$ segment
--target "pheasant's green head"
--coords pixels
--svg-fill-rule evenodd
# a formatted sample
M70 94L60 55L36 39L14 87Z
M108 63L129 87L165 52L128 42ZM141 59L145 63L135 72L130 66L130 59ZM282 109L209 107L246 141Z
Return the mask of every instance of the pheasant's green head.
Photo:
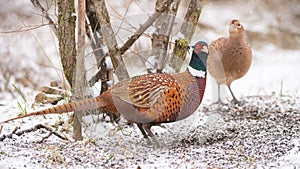
M207 43L203 41L198 41L193 47L193 51L191 61L190 61L188 69L190 73L194 76L201 77L205 77L206 75L207 70L206 69L206 65L208 54L208 47Z

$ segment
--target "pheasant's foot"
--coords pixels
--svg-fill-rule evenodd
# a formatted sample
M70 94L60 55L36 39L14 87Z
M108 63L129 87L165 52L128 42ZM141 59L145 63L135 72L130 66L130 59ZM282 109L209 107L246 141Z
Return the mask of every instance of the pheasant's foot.
M227 103L225 103L220 99L216 100L218 101L211 103L214 104L221 105L225 105Z
M146 139L147 145L151 145L152 143L150 139L148 138L143 137L145 138L143 139Z
M235 104L240 105L240 101L239 101L235 99L234 99L230 102L233 104Z
M151 130L152 125L148 123L144 123L146 124L143 124L143 128L144 128L148 135L149 136L151 137L152 141L153 141L155 146L158 147L160 147L160 144L157 138L153 133Z
M228 88L233 98L233 101L232 99L231 103L240 105L239 101L237 100L231 89L230 85L229 83Z
M245 104L245 100L239 100L233 99L231 102L231 104L236 104L234 105L243 106L241 105Z
M155 136L151 137L151 138L153 142L153 146L157 148L160 147L161 147L161 146L156 136Z
M220 93L220 84L218 84L218 96L217 94L218 98L217 101L212 103L214 105L224 105L225 103L221 100Z
M156 137L154 136L153 138L152 136L150 140L150 137L145 138L145 137L142 139L146 139L146 144L151 147L157 148L161 146Z
M220 99L218 99L215 103L214 101L211 105L213 110L214 109L216 111L220 111L218 110L223 109L221 108L225 106L229 104L224 102Z
M151 138L154 143L155 146L159 147L160 145L155 135L152 133L151 129L152 125L151 124L147 124L137 123L138 128L139 128L142 133L144 137L147 141L148 146L149 145L153 144L152 143L150 139Z

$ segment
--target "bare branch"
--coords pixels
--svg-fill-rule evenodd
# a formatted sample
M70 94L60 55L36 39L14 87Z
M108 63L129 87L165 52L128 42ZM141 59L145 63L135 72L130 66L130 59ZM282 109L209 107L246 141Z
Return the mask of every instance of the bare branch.
M85 71L85 66L84 62L85 56L85 47L84 49L85 43L85 36L86 34L85 25L86 7L85 0L77 0L78 4L77 21L77 52L76 71L76 75L74 89L74 100L78 101L79 100L83 100L84 98L85 88L86 84ZM81 140L83 139L82 134L82 111L75 110L74 112L73 131L73 138L76 140Z
M87 34L90 39L92 43L92 47L94 55L96 59L98 67L100 67L100 66L105 55L102 49L103 45L103 38L101 30L100 22L95 10L96 7L94 5L91 1L92 0L87 0L86 3L86 12Z
M55 34L56 36L57 34L57 27L55 23L48 13L47 14L47 10L43 7L39 1L40 0L31 0L32 4L36 7L42 11L44 17L48 20L49 24L50 25L52 29Z
M88 81L89 86L93 86L100 78L101 80L101 93L107 90L109 86L108 85L108 74L109 70L107 70L107 66L104 58L105 58L106 54L105 56L103 49L103 38L101 30L100 22L97 16L96 15L95 7L93 3L91 3L91 0L87 0L86 3L86 14L87 30L87 34L91 41L91 46L93 50L93 53L95 57L97 62L97 67L101 69Z
M19 128L20 127L16 127L11 133L7 135L3 135L0 137L0 141L2 141L6 139L7 138L12 138L13 134L14 135L20 136L26 133L33 132L40 129L44 129L50 132L50 134L52 134L63 140L68 140L68 139L57 132L50 127L48 126L46 126L42 124L37 124L37 125L31 128L27 129L17 132L17 131ZM46 138L41 139L43 140Z
M125 67L125 65L121 56L119 48L118 49L116 38L114 33L110 22L110 18L105 4L105 0L91 0L94 5L96 9L95 11L96 11L97 16L99 19L103 36L109 51L109 55L111 58L112 62L115 72L119 79L119 80L123 80L129 77L129 76Z
M155 13L152 14L145 23L142 24L139 28L124 44L120 49L120 54L123 55L132 45L145 31L149 28L162 13L163 12L169 7L165 5L161 5L163 6L158 7Z
M124 54L132 45L142 34L143 36L143 34L155 21L161 14L160 12L155 12L155 13L151 15L145 23L141 25L137 31L128 39L120 49L120 54Z
M127 6L125 13L123 15L121 23L119 27L116 31L116 33L117 35L120 30L124 22L128 12L130 4L131 5L133 1L134 0L131 0ZM116 12L117 14L117 11Z
M11 33L16 33L29 31L33 30L38 29L44 26L49 26L49 24L42 24L38 25L35 25L20 27L14 30L4 31L0 31L0 33L6 34Z

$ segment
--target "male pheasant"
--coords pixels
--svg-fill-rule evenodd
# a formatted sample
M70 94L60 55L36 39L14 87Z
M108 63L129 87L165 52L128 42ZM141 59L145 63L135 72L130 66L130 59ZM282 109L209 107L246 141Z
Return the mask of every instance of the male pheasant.
M177 121L185 118L194 113L201 103L204 94L206 83L206 63L208 55L208 45L204 42L200 40L194 47L188 70L182 73L172 74L166 74L162 73L142 75L134 77L118 83L102 94L97 97L76 102L72 102L47 109L35 112L4 121L4 123L17 119L35 115L56 114L60 114L77 110L80 111L101 108L108 112L115 114L121 113L125 119L126 119L137 124L145 138L152 137L155 135L151 132L151 127L157 124Z
M243 25L241 25L239 20L232 20L229 25L229 37L222 37L214 41L209 45L209 49L210 53L207 61L207 65L208 71L212 77L216 80L218 87L218 103L222 102L221 101L220 96L220 84L226 84L233 98L233 102L238 102L232 91L230 86L233 81L238 79L242 77L246 74L250 67L252 60L252 54L251 47L247 43L244 38L244 29Z

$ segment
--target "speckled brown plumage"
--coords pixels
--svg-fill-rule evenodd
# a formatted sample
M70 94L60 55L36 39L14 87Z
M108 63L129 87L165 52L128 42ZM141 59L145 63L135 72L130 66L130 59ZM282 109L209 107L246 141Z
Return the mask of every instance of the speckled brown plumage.
M208 71L212 77L216 80L218 87L218 102L220 102L220 95L219 88L221 84L226 84L228 87L233 97L234 101L238 101L237 100L232 91L230 86L233 81L238 79L242 77L246 74L250 67L252 60L252 56L251 47L247 43L244 38L244 27L241 25L239 20L232 20L229 25L229 37L223 37L218 39L214 41L209 45L209 49L210 53L207 61Z
M113 87L110 92L113 96L113 100L119 112L128 120L139 123L161 123L177 121L185 118L195 111L201 102L205 87L206 78L201 78L197 79L191 75L187 72L172 75L168 74L152 74L136 77L129 82L126 82ZM124 88L128 88L130 90L124 90Z
M80 111L90 109L101 108L117 116L120 112L125 119L138 124L137 125L145 137L154 136L150 129L154 125L161 123L165 123L177 121L187 117L196 111L202 100L204 94L206 83L206 62L208 54L206 42L199 42L195 45L190 64L191 68L183 73L171 74L163 74L163 73L143 75L134 77L118 83L102 94L98 97L62 105L32 113L5 121L6 122L17 119L34 115L57 114L78 110Z

